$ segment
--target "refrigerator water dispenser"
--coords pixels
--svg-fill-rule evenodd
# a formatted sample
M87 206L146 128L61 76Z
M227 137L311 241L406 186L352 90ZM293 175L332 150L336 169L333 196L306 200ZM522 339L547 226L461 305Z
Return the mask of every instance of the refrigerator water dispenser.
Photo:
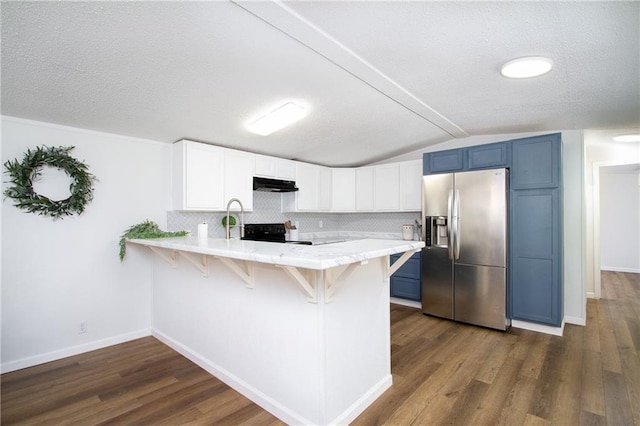
M447 217L445 216L426 216L424 223L429 225L425 227L425 246L441 246L445 247L448 246Z

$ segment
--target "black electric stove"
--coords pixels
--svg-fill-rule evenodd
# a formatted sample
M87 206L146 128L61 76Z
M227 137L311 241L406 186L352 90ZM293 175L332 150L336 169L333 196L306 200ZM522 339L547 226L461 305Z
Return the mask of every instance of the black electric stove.
M244 224L244 235L243 240L247 240L268 242L283 243L298 244L311 245L312 241L286 241L286 230L283 223L263 223L261 224Z

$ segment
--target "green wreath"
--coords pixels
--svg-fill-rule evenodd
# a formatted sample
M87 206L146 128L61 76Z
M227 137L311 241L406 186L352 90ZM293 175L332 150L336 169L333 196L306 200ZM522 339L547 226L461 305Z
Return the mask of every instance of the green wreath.
M74 214L80 214L84 211L85 207L93 198L93 185L96 177L88 172L88 165L73 158L68 154L76 147L37 147L33 150L28 149L21 162L8 160L4 164L5 172L9 174L11 186L4 191L4 195L14 200L15 206L28 212L59 219ZM33 189L33 182L41 176L43 165L61 169L66 172L73 181L69 187L71 194L67 199L54 201L45 196L36 193Z

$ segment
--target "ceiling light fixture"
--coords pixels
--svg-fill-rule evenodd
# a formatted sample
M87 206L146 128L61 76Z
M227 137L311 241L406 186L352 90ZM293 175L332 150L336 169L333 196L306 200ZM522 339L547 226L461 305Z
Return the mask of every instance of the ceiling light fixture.
M292 102L287 102L264 115L246 126L249 131L256 134L264 136L268 135L280 129L301 119L307 115L307 111L303 107Z
M551 59L543 57L525 57L512 60L504 64L501 69L501 74L506 77L511 78L530 78L539 76L548 73L551 69L553 65L553 61Z
M625 134L612 137L614 141L619 142L640 142L640 133L636 134Z

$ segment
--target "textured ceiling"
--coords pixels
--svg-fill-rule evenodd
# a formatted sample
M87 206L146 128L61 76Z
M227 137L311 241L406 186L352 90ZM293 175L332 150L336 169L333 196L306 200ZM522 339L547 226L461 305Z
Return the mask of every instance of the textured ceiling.
M319 2L1 2L2 114L170 143L185 138L267 154L334 166L366 164L452 139L474 135L578 129L632 129L640 127L640 2ZM302 121L264 138L247 132L243 125L271 106L291 99L308 107L311 113ZM544 55L553 59L556 67L546 76L521 81L502 78L498 71L503 62L524 55Z

